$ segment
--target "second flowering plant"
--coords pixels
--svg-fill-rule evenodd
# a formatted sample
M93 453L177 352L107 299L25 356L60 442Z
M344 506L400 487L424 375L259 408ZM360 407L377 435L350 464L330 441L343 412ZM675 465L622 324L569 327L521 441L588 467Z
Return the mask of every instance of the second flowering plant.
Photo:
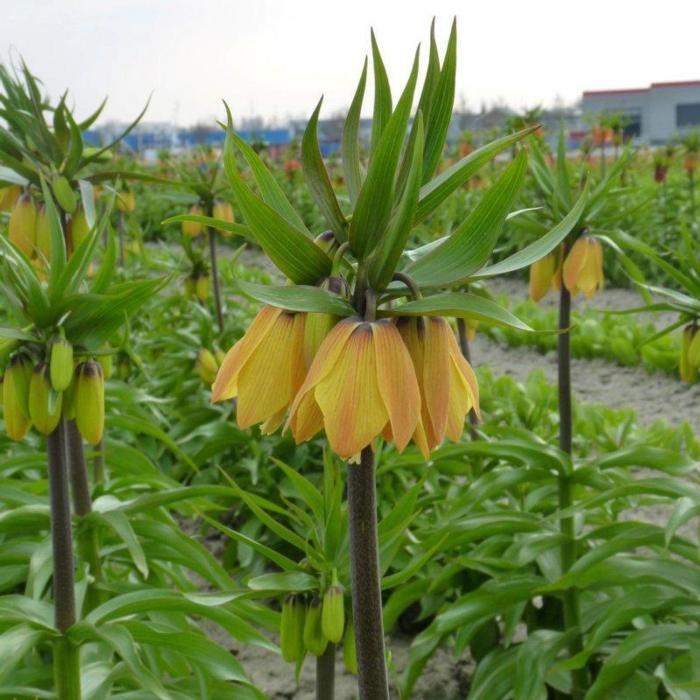
M348 461L348 498L351 544L353 606L361 698L388 698L384 655L376 535L373 445L378 439L390 442L400 451L413 441L425 456L445 438L460 439L467 413L478 410L479 392L474 372L459 350L448 317L529 328L497 303L463 290L470 282L521 268L549 253L573 229L581 210L579 204L538 241L505 260L489 265L494 247L526 176L528 152L520 150L471 213L448 235L418 249L407 251L415 226L426 223L442 202L495 156L519 144L536 126L501 138L474 151L436 176L453 110L456 62L456 30L453 26L442 62L433 35L425 80L413 112L418 72L418 51L408 81L395 105L375 36L372 40L375 91L371 138L366 155L360 145L359 126L367 73L366 62L344 126L341 152L347 198L338 197L320 151L317 133L320 102L306 127L301 150L304 177L329 230L312 234L254 150L235 133L229 111L224 164L239 211L245 220L246 231L287 279L286 285L270 286L239 281L241 291L264 306L245 334L227 353L213 386L213 400L236 399L239 426L261 425L263 430L289 429L298 443L324 431L332 451ZM240 156L250 169L253 183L243 177Z

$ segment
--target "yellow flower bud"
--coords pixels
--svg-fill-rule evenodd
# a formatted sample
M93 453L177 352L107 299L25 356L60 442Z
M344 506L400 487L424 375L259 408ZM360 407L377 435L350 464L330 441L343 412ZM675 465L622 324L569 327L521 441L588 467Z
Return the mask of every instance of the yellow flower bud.
M200 302L204 303L208 299L209 291L209 277L206 275L202 275L197 277L195 281L195 293Z
M199 376L207 385L211 385L215 380L219 365L213 353L209 350L203 347L198 354L196 362L196 369Z
M596 291L603 288L604 282L602 248L600 241L590 236L582 236L574 243L563 264L562 273L563 282L573 297L580 292L584 293L587 298L591 298Z
M234 219L233 206L228 202L219 200L214 203L212 214L214 218L233 223ZM223 237L228 237L232 235L230 231L223 229L217 229Z
M97 445L102 438L104 426L104 383L101 366L96 361L88 361L80 364L76 370L74 401L75 418L77 426L84 439L91 445Z
M21 196L22 190L19 185L11 185L6 187L0 188L0 211L8 211L12 210L18 198Z
M9 240L23 252L28 257L32 257L36 241L36 221L37 211L33 198L28 194L24 192L18 199L12 211L8 228L8 234Z
M48 262L51 262L51 231L45 205L41 204L37 211L36 226L36 248L40 258Z
M698 377L698 370L700 363L697 362L700 342L696 339L700 338L699 327L694 324L689 324L683 330L681 339L680 360L679 367L681 380L687 383L693 383L697 381Z
M118 210L125 213L129 213L135 210L135 196L133 192L128 190L126 190L119 193L116 199L116 205Z
M197 237L202 233L203 227L201 223L186 221L182 223L182 233L187 236L192 237ZM203 212L200 206L195 205L190 208L189 214L201 216Z
M39 432L46 435L54 431L61 417L62 399L62 393L51 392L51 384L49 380L49 369L46 363L40 363L34 369L31 379L29 393L29 410L32 423Z
M529 290L529 297L534 301L538 301L544 297L552 288L557 266L557 259L555 253L550 253L534 263L530 267Z
M29 390L32 373L32 364L28 355L21 351L12 357L4 375L3 386L3 404L5 428L8 436L13 440L18 441L23 439L31 425L29 409Z
M81 244L88 236L90 232L90 227L88 224L83 207L79 207L71 218L69 225L69 231L70 249L71 253L78 249Z
M103 375L105 382L111 378L113 369L113 355L110 353L98 356L98 361L102 369ZM104 349L105 351L109 348L105 347Z

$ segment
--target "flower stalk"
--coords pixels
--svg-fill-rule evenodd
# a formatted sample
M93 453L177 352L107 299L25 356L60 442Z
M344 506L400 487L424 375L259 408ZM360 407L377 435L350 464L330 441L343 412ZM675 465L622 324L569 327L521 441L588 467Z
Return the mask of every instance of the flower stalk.
M389 696L385 657L378 545L375 474L375 462L372 447L368 446L362 450L359 464L348 464L348 505L350 546L353 619L356 641L360 700L388 700Z
M70 498L69 494L65 420L61 419L57 427L48 435L47 443L52 544L54 570L53 577L55 627L60 634L54 642L54 673L57 695L62 700L80 700L80 671L79 652L65 635L66 631L76 622L76 609L74 585L74 566Z
M216 242L216 230L211 227L207 227L207 232L210 254L211 271L213 283L215 310L219 331L222 332L224 327L224 323L218 267L218 260ZM214 216L213 203L208 206L208 216Z
M335 657L336 645L331 642L329 642L324 653L316 659L316 700L334 700L335 694Z
M571 293L563 283L560 288L558 352L558 392L560 425L559 432L559 448L571 456L572 453L572 410L570 330L571 318ZM576 539L574 516L560 517L560 529L563 539L560 550L562 576L572 567L576 560ZM577 588L569 588L564 593L563 602L565 630L580 629L580 606ZM560 472L558 478L559 511L567 510L572 504L572 487L570 475ZM585 667L572 672L572 700L581 700L588 684L588 673ZM582 651L582 639L580 631L574 636L569 649L572 656ZM564 243L564 258L568 253L568 245Z

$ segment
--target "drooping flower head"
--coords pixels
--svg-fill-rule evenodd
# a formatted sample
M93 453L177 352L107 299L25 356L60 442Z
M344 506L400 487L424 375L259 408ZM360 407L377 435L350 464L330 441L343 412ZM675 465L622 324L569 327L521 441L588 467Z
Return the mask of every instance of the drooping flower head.
M558 253L553 251L534 263L530 266L529 287L529 296L532 301L540 301L551 290L559 290L561 282L561 266Z
M581 292L588 298L592 297L595 292L604 287L604 281L602 247L599 240L590 236L582 236L575 241L563 264L562 273L563 282L570 293L574 296Z
M455 441L459 440L462 434L466 416L472 409L479 413L479 394L477 380L471 367L460 351L453 332L447 321L441 317L415 318L400 318L397 323L400 334L408 349L414 366L421 395L421 415L413 437L414 441L426 458L431 450L440 445L446 436Z
M291 407L288 424L297 443L310 439L323 428L333 451L345 460L356 456L376 438L388 430L399 451L403 450L414 434L420 413L420 394L410 355L394 323L389 320L367 322L356 318L347 318L337 324L323 341L312 363L307 376Z
M237 398L237 421L242 430L261 422L263 432L273 432L283 421L287 410L304 380L305 370L303 350L305 314L291 313L266 305L258 314L244 335L226 354L214 382L212 401Z

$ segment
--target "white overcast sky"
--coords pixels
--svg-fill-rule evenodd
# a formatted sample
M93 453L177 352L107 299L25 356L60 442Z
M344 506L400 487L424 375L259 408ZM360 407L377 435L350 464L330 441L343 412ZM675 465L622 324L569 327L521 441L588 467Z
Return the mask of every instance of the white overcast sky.
M104 119L125 119L135 115L153 90L153 99L146 119L173 121L183 125L222 116L221 99L229 101L237 118L257 113L267 118L309 115L322 93L326 114L348 107L369 45L369 27L375 28L395 94L407 76L415 46L421 41L424 67L430 19L435 16L442 50L453 16L457 16L459 44L457 94L472 108L503 101L515 107L553 104L557 97L571 103L586 89L645 86L654 81L700 79L698 55L700 0L345 0L0 0L0 58L7 63L22 55L53 97L68 87L83 116L106 95L110 96Z

